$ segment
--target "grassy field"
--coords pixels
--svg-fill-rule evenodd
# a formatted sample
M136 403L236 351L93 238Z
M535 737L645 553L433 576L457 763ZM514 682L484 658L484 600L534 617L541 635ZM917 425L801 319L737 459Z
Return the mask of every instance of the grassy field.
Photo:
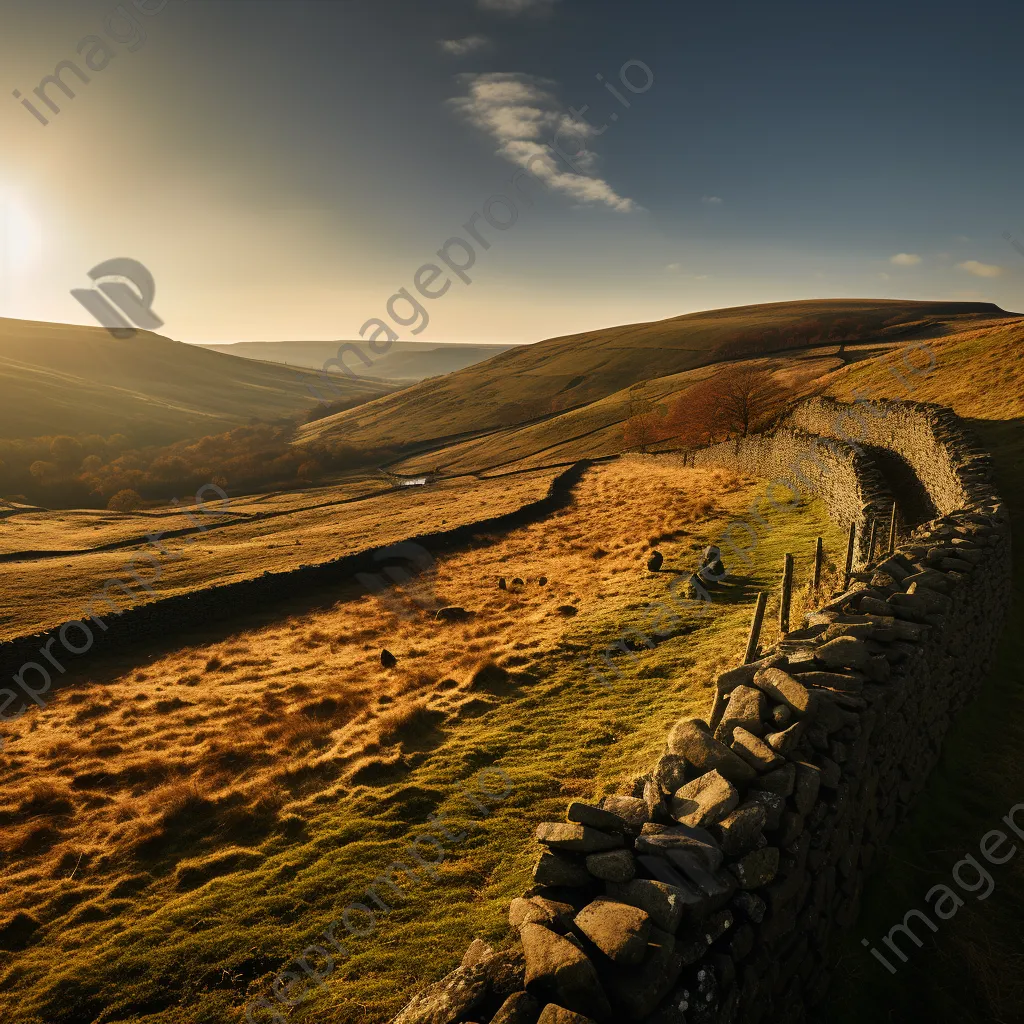
M781 514L762 508L768 523L748 571L718 589L707 611L682 606L668 587L761 494L761 484L726 472L679 468L670 457L630 457L588 469L570 506L549 518L447 555L399 596L381 600L345 587L330 608L286 607L223 636L181 638L142 665L110 658L93 676L59 692L51 707L21 719L3 753L1 916L0 1005L5 1020L27 1024L75 1024L92 1020L180 1024L240 1022L246 994L265 993L272 978L428 828L428 815L441 814L450 841L435 876L404 886L371 935L349 941L350 955L322 990L292 1013L296 1021L355 1024L386 1021L415 987L452 969L473 934L503 940L507 901L529 883L530 835L537 821L562 813L567 798L611 792L638 763L657 758L668 725L682 713L707 711L714 672L739 658L756 590L777 588L784 551L796 553L798 581L807 577L816 533L834 555L844 543L816 503ZM635 631L658 638L602 683L588 668L603 649ZM466 623L441 625L417 609L416 599L455 602L473 613ZM501 799L469 800L487 766L506 772L512 787ZM667 557L662 573L646 572L646 555L655 544ZM386 671L377 657L386 646L398 663Z
M1016 1024L1024 1019L1024 850L1003 866L988 866L995 888L985 901L966 896L966 905L934 935L924 927L917 929L925 942L893 976L871 958L859 941L866 936L875 945L911 908L926 909L925 894L935 884L951 884L952 867L968 853L979 860L979 841L992 828L1010 832L1000 819L1024 799L1021 752L1024 747L1024 671L1019 640L1024 631L1024 529L1024 326L1020 322L1002 328L964 332L934 343L935 367L930 374L913 377L902 372L914 387L908 392L890 371L902 368L898 360L861 365L838 374L828 391L840 398L853 399L855 389L888 397L948 404L970 423L984 448L993 454L999 489L1011 508L1015 553L1015 601L990 677L978 699L952 724L940 761L917 807L895 836L886 863L878 865L867 888L862 916L851 936L825 1014L828 1022L937 1020L964 1024ZM966 867L963 876L970 885L976 876Z
M299 434L302 441L342 439L356 445L398 447L465 438L486 431L525 423L600 400L638 382L676 374L718 362L842 342L877 342L909 336L935 336L975 322L1006 316L997 307L983 303L933 303L886 300L845 300L840 299L780 303L702 312L651 323L629 325L548 340L508 351L494 358L439 379L422 382L396 394L310 424Z
M126 566L136 557L143 580L152 580L153 596L138 588L135 599L115 590L120 607L275 572L326 562L358 551L381 547L434 528L445 530L509 512L544 496L556 471L549 470L486 481L465 477L443 480L429 486L396 488L380 475L359 478L340 485L281 494L230 499L226 510L213 492L207 492L207 515L188 514L176 508L130 513L82 511L24 511L6 517L0 540L0 594L7 595L0 618L0 639L27 634L79 617L97 592L113 579L131 581ZM153 534L166 534L163 553L145 539ZM145 554L155 557L156 564L139 557ZM46 588L36 585L42 576L47 580Z
M130 339L118 339L102 328L0 319L0 438L26 438L55 435L124 434L138 444L165 444L182 439L216 434L254 419L294 418L316 405L317 375L308 370L253 361L183 344L143 330ZM372 398L390 392L393 386L377 380L354 381L336 376L337 394L320 385L327 400Z

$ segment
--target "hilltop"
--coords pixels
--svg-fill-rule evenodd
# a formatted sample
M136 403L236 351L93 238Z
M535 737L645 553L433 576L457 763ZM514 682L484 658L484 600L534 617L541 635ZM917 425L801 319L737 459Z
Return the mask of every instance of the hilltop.
M421 447L533 421L595 402L638 382L693 370L720 361L779 354L824 345L852 345L939 336L980 323L1011 316L991 303L839 299L787 302L699 312L654 322L627 325L562 337L511 350L440 379L426 381L358 408L319 420L304 429L300 439L329 442L342 436L348 444Z
M375 377L391 380L416 381L453 372L501 354L514 346L479 344L435 344L396 341L385 354L374 354L373 371ZM281 342L239 342L228 344L203 344L202 348L244 358L319 370L324 363L335 356L339 346L346 342L332 341L285 341ZM362 341L351 342L358 346L364 345Z
M130 339L117 339L105 328L0 319L0 392L6 397L0 408L0 438L25 438L62 434L124 434L137 443L164 444L181 439L219 433L253 420L297 417L318 403L308 386L317 386L317 375L306 370L261 363L178 342L143 330ZM353 404L388 393L393 387L376 379L356 382L339 377L335 385Z

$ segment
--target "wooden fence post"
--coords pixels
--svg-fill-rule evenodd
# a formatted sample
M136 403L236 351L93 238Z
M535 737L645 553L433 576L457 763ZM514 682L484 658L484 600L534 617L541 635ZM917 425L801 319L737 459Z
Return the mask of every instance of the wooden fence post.
M894 554L895 549L897 522L897 503L894 501L892 508L889 536L888 555Z
M755 658L759 638L767 602L767 594L760 591L757 596L755 608L743 664L750 664Z
M789 633L789 625L793 578L794 560L792 554L787 553L785 556L780 608L779 628L782 635Z
M820 580L823 561L823 542L821 536L816 539L812 585L812 593L817 595L820 585Z
M871 522L871 526L869 538L868 555L868 563L872 562L874 558L874 552L876 540L877 528L877 519L873 518Z
M850 581L854 559L855 544L856 538L856 520L850 526L847 554L846 558L843 591L849 590Z

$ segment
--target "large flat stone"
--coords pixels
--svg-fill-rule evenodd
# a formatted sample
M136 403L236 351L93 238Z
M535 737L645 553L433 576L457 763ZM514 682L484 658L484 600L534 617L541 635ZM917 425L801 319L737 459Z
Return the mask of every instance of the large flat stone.
M543 850L534 865L533 876L535 882L539 885L556 887L561 886L577 887L589 885L593 880L583 865L562 854L549 850Z
M593 964L579 948L567 939L539 925L529 924L522 928L520 934L526 963L525 984L527 991L543 1002L553 1002L564 1008L603 1020L610 1016L610 1006Z
M712 770L683 786L673 794L671 802L671 816L684 825L706 827L725 818L739 804L739 794L735 787L716 770Z
M758 672L754 679L754 685L774 700L785 704L799 715L808 714L813 708L814 694L792 676L779 668L769 668Z
M688 904L692 901L693 895L668 884L648 879L635 879L627 883L609 883L606 888L609 896L613 899L641 909L649 915L654 925L662 930L674 933L678 928Z
M627 904L606 899L598 899L585 907L575 916L575 923L580 932L616 964L635 965L640 963L644 957L652 926L651 918L645 911Z
M707 725L700 719L685 718L678 721L669 733L667 744L669 753L682 755L701 774L715 770L731 782L739 783L751 781L757 773L732 750L712 737Z
M536 828L536 840L553 849L567 852L588 854L623 847L623 837L619 834L608 834L591 827L574 823L543 823Z
M737 726L741 727L757 735L763 735L764 729L763 721L767 713L767 705L764 692L752 686L740 685L735 688L730 695L715 735L721 742L728 742Z

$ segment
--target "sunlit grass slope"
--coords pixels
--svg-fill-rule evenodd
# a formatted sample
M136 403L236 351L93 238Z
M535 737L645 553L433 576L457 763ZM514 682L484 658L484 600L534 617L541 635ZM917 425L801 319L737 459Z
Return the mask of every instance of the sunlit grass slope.
M306 386L319 380L311 371L248 360L177 342L143 330L130 339L119 339L103 328L0 319L0 438L25 438L38 436L123 433L137 443L168 443L184 438L219 433L250 420L294 417L318 403ZM372 380L356 382L339 376L336 393L320 388L328 400L368 398L387 393L391 386Z
M1006 315L988 303L952 303L838 299L777 303L702 312L651 323L635 324L552 339L518 348L440 379L423 382L387 398L310 424L303 432L304 439L334 439L375 446L403 446L522 423L601 399L637 382L678 373L715 362L840 341L853 342L944 332L952 326Z

